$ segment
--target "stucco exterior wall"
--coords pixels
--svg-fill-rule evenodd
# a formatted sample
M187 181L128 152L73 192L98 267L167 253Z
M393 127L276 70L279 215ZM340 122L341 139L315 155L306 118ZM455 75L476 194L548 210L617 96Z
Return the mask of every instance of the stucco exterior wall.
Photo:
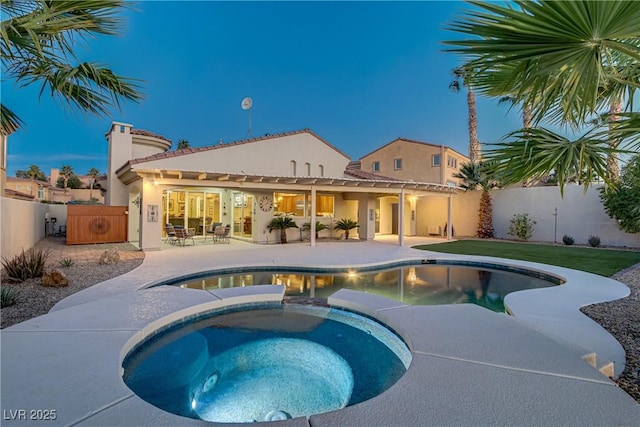
M123 206L128 204L128 191L126 185L121 182L116 176L115 172L127 162L133 158L133 147L131 131L132 125L123 123L113 122L107 136L108 146L107 187L105 204L111 206Z
M300 176L319 176L319 168L322 164L325 177L342 177L349 159L312 135L307 133L302 133L275 138L251 142L244 144L222 146L218 149L205 150L164 159L148 161L134 165L134 169L164 169L240 173L261 175ZM305 166L308 162L312 173L308 175ZM295 161L295 175L293 170L292 161Z
M425 182L445 184L449 181L458 183L459 179L453 178L453 174L457 172L463 162L468 161L466 157L447 147L417 142L408 141L399 139L361 158L361 169L366 172L374 173L402 180L413 180L417 182ZM457 162L457 168L448 167L447 156L453 156ZM441 157L440 166L434 166L432 159L439 153ZM394 159L402 159L402 170L396 170ZM372 169L375 161L379 162L380 171L376 172Z
M532 241L554 242L554 240L561 243L563 235L568 235L574 238L576 244L587 244L590 235L599 235L602 245L640 247L640 233L631 234L621 231L618 227L616 221L608 217L600 200L598 186L590 187L585 194L582 186L572 184L565 186L563 199L557 187L546 187L512 188L491 191L493 201L493 222L497 238L514 238L506 233L513 215L519 213L528 213L532 219L536 221ZM557 207L557 217L553 213ZM557 228L553 227L557 218Z
M46 214L49 210L50 205L27 201L18 200L4 197L0 197L0 255L8 259L12 258L23 250L27 250L32 247L45 236L45 218ZM66 207L64 207L65 211L64 220L66 224Z

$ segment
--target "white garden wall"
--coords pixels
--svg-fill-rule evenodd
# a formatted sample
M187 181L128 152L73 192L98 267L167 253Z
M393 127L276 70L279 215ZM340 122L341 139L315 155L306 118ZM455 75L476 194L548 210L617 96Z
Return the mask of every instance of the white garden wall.
M493 203L493 222L496 238L514 239L507 233L513 214L526 213L536 222L531 241L562 243L562 236L568 235L574 238L576 244L587 244L590 235L599 235L602 246L640 247L640 233L632 234L621 231L618 227L616 221L608 217L599 198L599 186L591 187L585 192L582 186L571 184L565 187L563 199L558 187L548 187L510 188L491 191ZM473 191L457 196L458 203L454 204L454 212L478 212L479 191ZM477 227L477 213L473 219ZM557 207L557 217L553 215ZM557 229L555 222L557 218Z
M4 197L0 197L0 255L5 258L10 259L23 250L27 250L34 246L37 242L45 236L45 215L49 210L51 205L13 199ZM66 206L61 206L64 210L64 220L66 223Z

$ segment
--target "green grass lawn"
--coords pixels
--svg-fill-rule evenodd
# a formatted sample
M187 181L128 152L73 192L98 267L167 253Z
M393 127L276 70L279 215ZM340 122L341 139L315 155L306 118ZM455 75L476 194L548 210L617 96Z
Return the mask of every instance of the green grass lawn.
M585 247L563 246L491 241L469 240L456 241L438 244L416 246L413 248L438 252L458 254L492 256L513 259L537 262L585 271L609 277L619 271L640 262L640 251L626 251Z

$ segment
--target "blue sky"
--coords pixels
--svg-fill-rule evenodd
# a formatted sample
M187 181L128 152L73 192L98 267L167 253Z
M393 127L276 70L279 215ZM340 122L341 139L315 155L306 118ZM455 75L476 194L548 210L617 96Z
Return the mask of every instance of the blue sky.
M248 130L248 113L239 106L245 96L253 97L252 136L309 128L356 160L399 136L449 146L467 155L468 138L466 92L450 92L451 69L460 64L458 56L444 52L443 40L455 38L456 34L444 31L443 26L468 6L459 1L389 2L211 2L141 1L123 15L125 23L121 36L92 39L82 43L81 59L106 63L118 74L139 79L145 98L141 103L127 103L104 119L77 113L52 100L46 92L38 99L39 86L16 88L11 81L2 81L2 102L17 112L28 125L9 138L7 176L36 163L48 175L50 168L70 164L76 173L84 174L94 166L104 173L107 165L107 144L104 136L112 120L130 123L136 128L152 131L173 140L186 139L195 147L244 139ZM509 107L478 97L479 139L489 143L520 126L518 111L507 112Z

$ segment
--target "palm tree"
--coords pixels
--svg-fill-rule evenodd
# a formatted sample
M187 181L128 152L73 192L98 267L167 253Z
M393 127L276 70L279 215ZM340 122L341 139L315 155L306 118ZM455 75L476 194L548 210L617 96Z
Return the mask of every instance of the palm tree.
M98 35L116 35L122 23L116 15L130 4L123 0L87 0L65 1L35 0L27 1L5 0L0 3L0 11L3 18L0 29L0 52L2 57L3 79L12 80L20 87L36 83L41 85L40 95L48 88L53 97L81 110L99 116L106 115L111 107L119 107L122 100L140 101L141 97L137 85L133 80L116 74L111 70L97 63L78 61L74 51L75 41ZM0 103L0 132L7 136L24 124L18 115Z
M480 238L494 238L494 229L492 223L492 201L489 190L497 186L496 181L490 178L490 166L486 163L470 162L463 164L459 171L452 175L456 178L462 179L461 187L467 190L476 190L479 186L482 190L479 208L479 216L477 234Z
M184 139L179 139L177 145L177 149L182 149L191 147L189 141Z
M73 170L71 166L67 165L63 165L60 171L62 175L64 184L64 189L65 195L67 192L67 187L69 179L73 174Z
M32 164L26 172L27 173L31 180L31 195L35 197L35 178L39 177L43 175L43 173L37 165Z
M458 67L452 70L452 74L454 75L454 80L450 83L449 88L455 92L459 92L463 86L467 88L468 120L469 142L469 157L471 161L479 161L481 157L481 149L477 134L477 112L475 95L472 89L472 74L469 68L462 66L464 67Z
M90 186L90 202L93 198L92 195L92 191L94 187L97 177L100 173L98 169L94 168L92 168L88 171L87 175L91 177Z
M318 239L318 234L319 232L328 228L325 224L319 221L316 221L315 230L315 238ZM311 224L312 223L308 222L302 225L301 230L304 231L310 231L311 229Z
M289 228L298 228L297 224L294 221L291 217L285 216L280 216L272 219L267 226L270 233L274 230L280 230L280 240L281 244L287 244L286 230Z
M360 226L357 222L350 219L341 219L335 224L334 229L337 230L343 230L345 233L345 239L349 239L349 231L352 229L357 228Z
M450 51L460 53L467 66L474 69L474 87L480 93L491 96L514 96L519 104L531 106L534 127L544 120L553 123L565 124L577 129L587 126L594 115L607 110L614 99L627 99L622 108L626 114L616 114L612 109L610 116L621 116L609 130L592 128L573 143L589 149L579 154L580 163L599 177L610 183L609 172L599 167L602 159L626 146L639 146L638 129L639 112L631 110L631 101L635 92L640 86L640 37L637 30L640 19L640 2L616 0L604 2L584 1L559 2L558 1L514 1L505 6L489 2L470 1L474 8L448 26L448 29L474 38L448 41L444 43L455 46ZM516 154L510 145L517 144L522 150L518 154L523 159L517 159L508 166L497 166L503 170L527 177L524 171L539 176L549 165L543 166L532 161L533 152L526 142L529 133L518 130L507 136L522 139L498 145L492 158L507 158L507 151ZM561 156L576 152L567 148L567 141L550 131L541 128L535 144L545 142L539 138L546 134L552 137L545 143L548 157L554 158L560 167L576 164L576 158L566 159ZM608 146L607 141L618 141L619 145ZM518 171L512 169L518 164L526 169ZM582 179L584 185L589 185L590 179Z

